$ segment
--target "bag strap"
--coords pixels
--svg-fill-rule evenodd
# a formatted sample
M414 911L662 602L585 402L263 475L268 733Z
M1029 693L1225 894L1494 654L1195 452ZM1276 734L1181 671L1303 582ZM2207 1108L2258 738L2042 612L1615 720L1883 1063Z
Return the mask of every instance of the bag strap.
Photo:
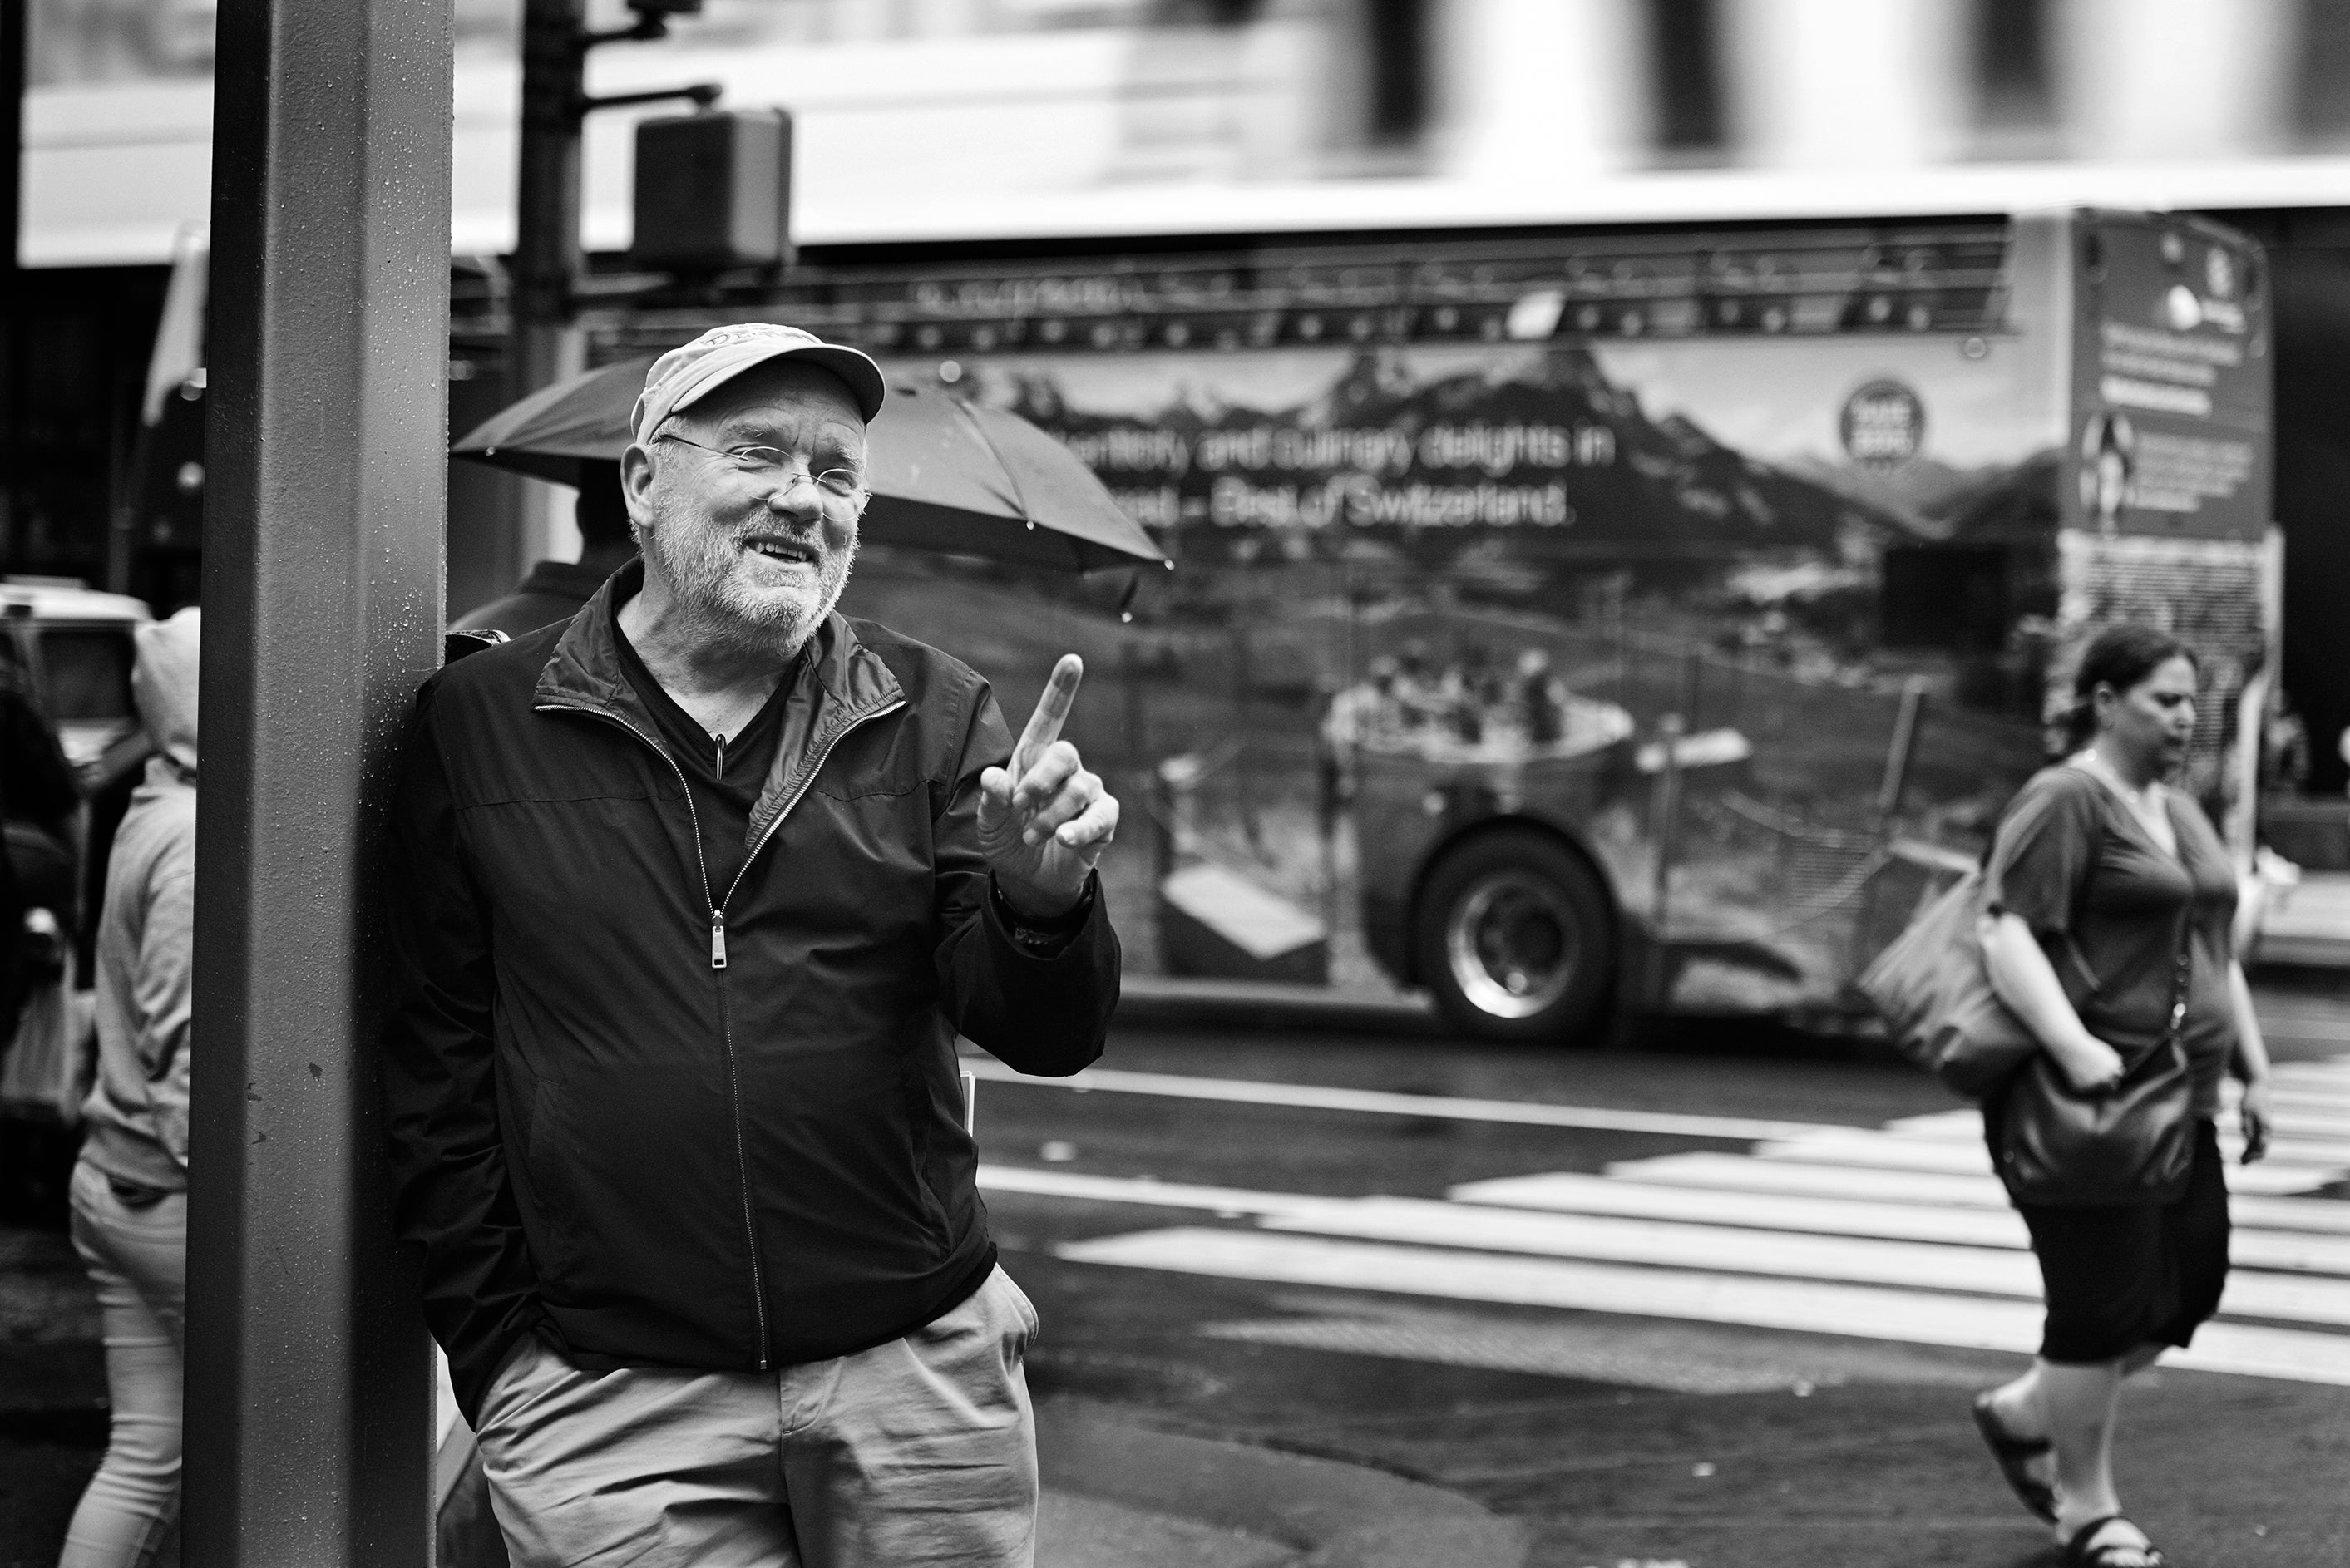
M2191 980L2193 903L2191 894L2189 904L2178 916L2178 940L2176 950L2171 1000L2164 1044L2175 1044L2180 1040L2186 1016Z

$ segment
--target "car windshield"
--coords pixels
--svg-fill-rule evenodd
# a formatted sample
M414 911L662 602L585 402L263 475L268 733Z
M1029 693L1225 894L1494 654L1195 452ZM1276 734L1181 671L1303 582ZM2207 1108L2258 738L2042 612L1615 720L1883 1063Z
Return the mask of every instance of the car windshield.
M49 711L57 723L87 722L136 718L130 686L133 643L127 628L45 628L40 636Z

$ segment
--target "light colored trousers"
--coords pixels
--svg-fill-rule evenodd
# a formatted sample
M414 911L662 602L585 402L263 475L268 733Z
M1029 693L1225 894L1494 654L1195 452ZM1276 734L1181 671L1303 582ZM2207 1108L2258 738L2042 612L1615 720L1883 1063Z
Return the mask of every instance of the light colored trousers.
M1027 1298L999 1267L971 1298L920 1331L853 1355L748 1375L634 1368L600 1373L578 1369L535 1338L516 1349L492 1381L478 1423L478 1440L495 1511L515 1568L1032 1568L1038 1490L1034 1424L1022 1364L1038 1324Z
M69 1523L59 1568L143 1568L155 1562L180 1510L186 1196L173 1193L136 1208L117 1196L105 1173L85 1161L76 1165L69 1189L72 1241L98 1289L111 1409L109 1447Z

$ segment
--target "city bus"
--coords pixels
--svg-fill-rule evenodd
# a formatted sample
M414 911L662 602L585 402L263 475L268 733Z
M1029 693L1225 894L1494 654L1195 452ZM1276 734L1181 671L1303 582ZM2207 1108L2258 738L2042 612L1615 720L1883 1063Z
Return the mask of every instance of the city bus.
M598 358L662 347L718 318L773 314L872 350L893 377L1014 410L1059 436L1166 545L1178 569L1085 586L1022 577L1002 567L867 553L846 607L879 614L973 661L1017 709L1065 647L1093 669L1073 734L1119 778L1139 827L1112 853L1111 890L1134 968L1302 978L1365 992L1425 987L1456 1027L1490 1038L1572 1040L1630 1011L1729 1012L1835 1024L1859 1017L1851 980L1935 886L1971 862L2012 790L2047 758L2073 657L2094 627L2127 618L2171 628L2201 654L2204 688L2186 784L2249 857L2259 720L2276 680L2282 546L2271 522L2270 289L2258 244L2194 217L2080 209L1994 219L1326 240L1308 247L1159 248L1090 256L806 270L723 305L635 306L590 317Z

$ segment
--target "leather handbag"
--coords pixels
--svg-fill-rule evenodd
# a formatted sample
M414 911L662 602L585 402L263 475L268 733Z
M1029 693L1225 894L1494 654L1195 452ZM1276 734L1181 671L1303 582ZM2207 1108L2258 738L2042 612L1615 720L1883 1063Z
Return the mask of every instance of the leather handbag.
M2192 1077L2181 1041L2191 960L2183 916L2168 1026L2159 1042L2128 1063L2118 1085L2088 1092L2074 1087L2052 1054L2041 1052L2014 1078L1999 1109L1998 1172L2012 1197L2020 1203L2059 1206L2111 1206L2168 1203L2182 1197L2192 1168L2194 1126Z
M1856 985L1883 1016L1895 1047L1957 1093L1980 1100L2042 1049L2037 1039L1992 991L1978 932L1983 879L1980 869L1970 872L1927 906L1859 977Z

